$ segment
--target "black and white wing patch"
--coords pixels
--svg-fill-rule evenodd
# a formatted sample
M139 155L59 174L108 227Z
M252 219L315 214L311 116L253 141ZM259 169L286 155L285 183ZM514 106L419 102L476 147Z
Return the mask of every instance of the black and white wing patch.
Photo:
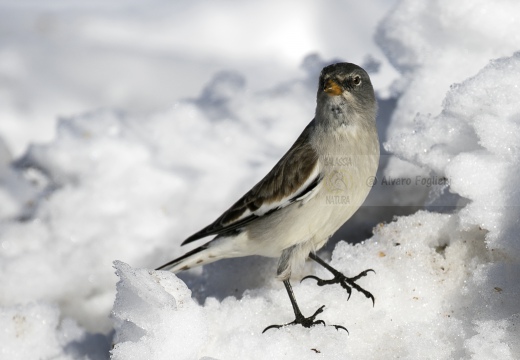
M268 215L295 202L302 201L308 201L315 193L322 178L317 153L311 145L309 139L311 128L315 125L313 120L306 128L289 150L266 176L215 221L200 231L186 239L182 244L183 245L210 235L223 234L238 230L257 218Z

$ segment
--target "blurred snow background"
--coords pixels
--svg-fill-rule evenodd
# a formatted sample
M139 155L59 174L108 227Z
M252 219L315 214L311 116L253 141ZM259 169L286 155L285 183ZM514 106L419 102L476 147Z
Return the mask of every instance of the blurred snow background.
M520 41L520 5L515 1L331 1L152 1L0 1L0 359L108 359L138 359L347 358L516 359L520 357L520 239L520 193L515 185L520 172ZM289 328L260 334L267 325L292 321L292 312L285 290L274 278L274 260L258 258L231 259L178 275L149 270L189 250L178 246L182 240L214 219L273 166L313 116L317 76L323 66L338 59L363 65L372 77L380 103L378 126L384 149L377 183L364 207L324 249L334 267L350 275L370 267L377 271L359 282L376 296L376 307L357 293L347 303L345 291L338 287L319 288L311 281L292 283L304 315L325 303L324 321L348 327L350 336L331 327ZM411 179L411 185L381 185L382 179ZM417 180L448 179L449 185L423 185ZM306 273L328 276L320 268L308 263Z

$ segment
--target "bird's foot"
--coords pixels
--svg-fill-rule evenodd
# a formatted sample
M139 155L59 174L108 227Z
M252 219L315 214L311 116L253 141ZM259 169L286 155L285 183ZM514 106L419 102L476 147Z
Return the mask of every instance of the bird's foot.
M263 334L268 330L273 328L278 329L286 326L293 325L300 325L304 327L309 328L318 324L326 326L325 322L322 320L315 320L317 315L323 312L324 305L322 305L312 316L308 317L304 317L301 313L296 315L296 319L290 323L279 325L271 325L265 328L262 332ZM345 327L338 325L333 325L337 330L342 329L348 332L348 331Z
M333 284L340 284L347 292L349 300L352 293L352 288L353 288L365 295L368 298L372 300L374 307L375 303L375 299L372 294L355 283L358 279L365 276L370 272L376 272L372 269L368 269L362 272L356 276L350 278L345 276L340 272L335 270L333 271L329 269L333 274L334 278L327 280L316 277L318 276L311 275L304 277L301 281L309 278L317 280L317 285L321 286Z

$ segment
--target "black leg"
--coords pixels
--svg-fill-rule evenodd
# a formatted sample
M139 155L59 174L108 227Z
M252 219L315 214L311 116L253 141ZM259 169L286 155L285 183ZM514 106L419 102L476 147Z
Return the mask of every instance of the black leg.
M313 253L309 253L309 257L316 262L324 267L334 275L334 278L329 280L324 280L312 275L307 276L302 279L302 281L308 278L311 278L317 280L317 284L320 286L339 283L348 293L348 299L350 298L353 288L365 295L366 297L371 299L375 306L375 299L373 295L369 292L365 290L355 283L358 279L365 276L370 272L375 272L374 270L368 269L362 272L355 277L349 278L344 275L332 267Z
M315 325L320 324L325 325L325 322L322 320L315 320L316 316L322 312L325 306L323 304L311 317L304 317L300 310L295 298L294 293L288 279L283 281L284 284L291 302L295 316L295 320L289 323L280 325L273 325L266 327L263 331L263 333L270 329L275 328L277 329L285 326L298 324L308 328ZM348 332L348 330L342 326L334 325L338 329L343 329Z

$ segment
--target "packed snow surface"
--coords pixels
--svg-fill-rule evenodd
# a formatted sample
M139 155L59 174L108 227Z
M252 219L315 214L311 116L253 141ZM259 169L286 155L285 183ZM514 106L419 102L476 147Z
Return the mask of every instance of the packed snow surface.
M215 1L153 1L146 5L131 0L110 2L2 2L0 12L0 359L473 359L520 359L520 191L516 185L520 176L520 5L517 1L373 1L361 3L326 1L250 2ZM293 326L261 332L266 326L293 321L293 311L283 285L275 279L276 260L257 257L224 260L177 275L153 269L199 245L179 246L184 239L212 221L269 171L313 117L318 74L322 67L337 60L354 62L366 68L374 83L380 106L378 125L383 155L374 188L362 209L335 236L321 254L334 267L350 277L370 268L375 270L357 282L375 296L375 304L354 290L351 297L339 285L320 287L311 279L299 283L304 274L329 278L327 271L311 261L291 280L300 307L306 316L326 305L319 317L330 326ZM331 325L344 325L348 333Z

